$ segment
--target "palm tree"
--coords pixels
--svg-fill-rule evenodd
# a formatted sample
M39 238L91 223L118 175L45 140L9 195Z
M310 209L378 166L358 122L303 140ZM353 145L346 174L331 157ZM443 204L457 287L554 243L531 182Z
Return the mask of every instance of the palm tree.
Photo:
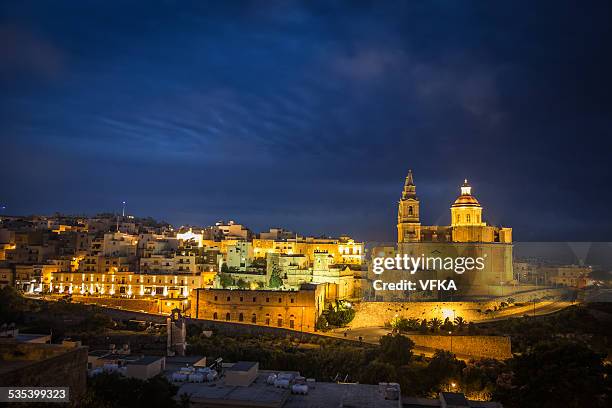
M407 324L407 325L410 331L411 330L415 331L419 329L420 323L420 322L418 318L409 318Z
M425 333L427 332L428 327L428 323L427 319L422 319L420 323L419 330L420 332Z
M467 324L467 323L461 316L457 316L454 320L454 323L457 327L459 331L463 331L462 330Z
M429 325L432 332L437 332L442 324L441 320L437 318L434 318L429 321Z

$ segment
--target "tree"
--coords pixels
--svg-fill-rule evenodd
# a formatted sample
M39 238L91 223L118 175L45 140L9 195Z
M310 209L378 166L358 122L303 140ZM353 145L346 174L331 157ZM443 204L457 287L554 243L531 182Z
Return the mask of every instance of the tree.
M225 263L223 263L221 267L221 272L223 273L227 273L229 272L229 268L227 264Z
M467 394L478 395L487 399L491 399L491 394L497 386L497 380L504 366L503 362L493 359L480 359L482 360L470 361L464 369L463 368L461 383L462 383L462 390Z
M139 406L157 408L167 407L172 408L178 406L173 397L177 394L178 388L172 384L164 377L160 375L149 379L145 381L132 378L127 378L117 373L101 373L89 379L88 383L87 396L79 406L88 408L99 407L113 407L124 408Z
M606 368L603 363L605 355L594 352L585 344L562 342L541 342L528 352L514 357L509 363L511 374L511 385L498 390L493 396L509 407L564 407L575 408L587 406L591 407L608 406L604 396L608 398L611 390L611 385L606 376Z
M466 327L467 323L461 316L457 316L454 320L454 323L458 330L459 331L461 331Z
M452 381L456 382L461 378L461 374L466 365L460 360L456 359L455 355L447 351L437 350L429 363L426 370L428 381L430 381L429 386L431 391L436 392L441 391L444 384L447 384Z
M388 334L380 338L380 344L381 360L397 367L407 364L411 361L413 353L412 350L414 347L414 342L409 338L400 334Z
M422 333L427 333L429 325L427 319L422 319L419 327L419 331Z
M366 366L365 370L363 370L359 379L360 383L372 384L376 384L382 382L396 382L397 378L396 367L389 363L377 360L373 360Z
M230 286L234 283L233 280L233 279L230 274L226 273L219 273L219 279L220 285L224 288L226 288Z
M409 318L407 323L409 330L414 331L418 330L420 326L420 323L418 318Z
M264 257L261 257L253 259L251 266L257 269L263 269L265 270L267 263L266 258Z
M442 325L442 330L446 332L451 331L453 328L453 321L452 323L449 317L446 317L443 324Z
M318 317L315 325L315 329L319 331L325 331L329 330L329 324L324 314L323 314Z
M248 282L241 278L239 278L236 283L237 287L241 289L247 289L250 287Z
M430 320L429 325L430 328L432 332L437 332L441 326L442 324L442 323L439 318L434 318Z
M415 318L410 318L408 319L403 317L399 317L391 320L391 327L396 330L402 332L410 331L414 331L418 330L420 326L419 319Z
M274 264L272 268L271 276L269 282L269 287L272 288L276 288L280 287L284 284L280 275L281 272L280 267L276 264Z
M325 313L327 321L331 326L339 327L343 327L352 321L355 315L355 310L351 307L347 307L343 304L336 302L335 305L330 304L328 308Z

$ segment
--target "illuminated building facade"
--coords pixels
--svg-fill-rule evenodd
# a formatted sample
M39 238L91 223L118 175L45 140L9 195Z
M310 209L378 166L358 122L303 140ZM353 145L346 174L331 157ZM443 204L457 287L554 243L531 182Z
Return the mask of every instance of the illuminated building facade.
M486 286L504 285L513 282L512 251L512 229L487 225L483 218L483 209L480 203L472 194L472 189L466 179L460 188L460 194L451 206L451 226L423 226L420 221L420 202L416 194L416 188L412 171L409 170L398 206L398 253L418 256L450 258L466 257L485 257L485 268L462 276L470 288L470 294L487 294L489 290ZM450 275L434 270L433 278L444 279L449 277L458 278L458 276Z
M207 285L211 286L213 282L209 277L196 274L172 272L154 272L142 273L115 271L106 272L82 272L68 273L53 271L43 272L43 287L45 292L61 294L90 295L98 296L141 297L188 298L191 291L196 288L200 288Z
M260 290L200 289L193 291L190 300L192 317L203 319L253 324L290 329L301 331L314 331L317 318L324 310L326 285L304 284L297 290L288 291L270 290Z

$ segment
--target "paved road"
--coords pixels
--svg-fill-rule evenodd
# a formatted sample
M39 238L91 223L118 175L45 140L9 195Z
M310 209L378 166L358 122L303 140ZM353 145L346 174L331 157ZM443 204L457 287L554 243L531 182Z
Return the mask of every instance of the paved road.
M504 320L509 318L520 317L525 315L534 316L541 316L557 312L574 304L576 302L560 301L545 301L541 302L537 302L534 309L533 303L523 306L510 308L496 314L493 318L474 322L475 324Z
M588 295L589 296L584 300L587 302L612 302L612 289L601 289L594 291Z

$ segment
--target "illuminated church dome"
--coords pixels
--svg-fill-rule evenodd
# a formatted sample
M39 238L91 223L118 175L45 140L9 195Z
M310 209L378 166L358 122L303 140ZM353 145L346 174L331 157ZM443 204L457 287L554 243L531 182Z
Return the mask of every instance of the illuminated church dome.
M451 207L482 207L478 201L471 193L471 187L468 183L466 178L461 188L461 194L455 201Z
M487 225L482 220L482 208L479 202L471 193L471 187L465 178L463 185L461 187L461 194L451 206L451 226L482 226Z

